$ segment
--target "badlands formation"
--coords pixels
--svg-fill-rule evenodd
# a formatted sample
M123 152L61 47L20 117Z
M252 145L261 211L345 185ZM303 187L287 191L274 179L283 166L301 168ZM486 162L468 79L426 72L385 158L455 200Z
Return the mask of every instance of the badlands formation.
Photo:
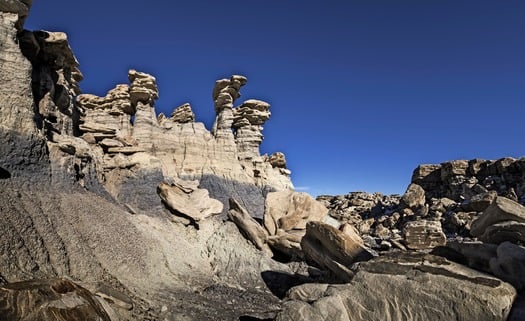
M259 146L262 141L262 127L270 117L270 104L254 99L237 102L248 79L238 74L216 82L211 91L217 120L210 131L196 120L189 103L176 108L170 115L155 114L155 102L159 94L154 76L130 69L127 84L118 84L103 97L81 93L79 84L83 77L65 33L23 30L23 24L31 5L31 0L0 0L0 257L0 320L337 320L346 321L393 320L524 320L525 256L525 159L465 160L418 166L404 196L360 193L314 198L294 191L284 154L260 155Z

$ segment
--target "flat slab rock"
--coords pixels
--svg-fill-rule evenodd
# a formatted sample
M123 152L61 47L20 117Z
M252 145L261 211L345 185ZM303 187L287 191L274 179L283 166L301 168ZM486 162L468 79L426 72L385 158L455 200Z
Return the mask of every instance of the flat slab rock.
M396 320L449 320L470 321L474 320L485 321L506 320L509 314L517 292L511 285L491 276L479 272L437 256L421 254L404 254L396 253L391 256L383 256L359 264L355 276L350 283L333 285L319 284L302 285L291 289L288 295L289 300L283 304L283 309L276 318L277 321L301 320L306 321L373 321Z

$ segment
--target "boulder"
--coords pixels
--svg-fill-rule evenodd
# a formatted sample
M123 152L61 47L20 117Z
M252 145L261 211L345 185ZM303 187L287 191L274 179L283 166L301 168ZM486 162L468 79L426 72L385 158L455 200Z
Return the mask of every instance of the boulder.
M492 202L494 201L497 196L497 192L493 191L489 191L491 192L481 193L473 196L466 205L468 208L470 210L478 212L482 212L489 207Z
M491 225L486 228L484 232L479 238L483 242L498 244L508 241L514 243L525 244L525 223L513 221L504 221Z
M278 228L287 231L294 229L302 230L306 229L307 222L312 221L321 221L329 211L326 207L306 193L290 191L280 191L268 193L265 204L264 225L270 235L276 235Z
M513 285L517 290L521 290L525 289L525 247L520 246L509 242L505 242L499 245L496 252L497 256L490 259L489 264L492 274L505 281Z
M228 212L228 218L234 222L244 236L254 244L257 248L270 256L273 256L273 254L267 243L268 239L268 235L265 229L253 218L251 216L244 207L243 207L234 199L230 197L230 208Z
M195 120L195 115L192 110L190 103L186 103L176 108L172 113L170 117L173 122L180 123L187 123L194 122Z
M441 223L437 221L420 220L418 221L413 221L406 223L403 229L404 239L407 247L411 249L417 250L428 249L438 246L446 244L446 237L442 230Z
M305 235L301 241L301 248L306 258L321 267L329 270L337 277L345 281L349 281L354 274L348 271L351 264L359 260L371 259L371 255L366 250L363 246L363 241L356 231L347 224L342 231L328 224L320 222L308 222Z
M178 180L171 184L163 182L158 186L157 191L162 200L175 214L179 214L190 219L198 225L200 221L214 215L220 214L223 209L223 204L219 201L209 197L209 192L205 189L198 188L198 182L191 182Z
M405 193L402 197L401 199L404 204L409 208L416 210L424 206L425 204L425 190L420 186L416 184L412 183L413 184L410 184Z
M495 198L495 199L476 220L472 222L471 233L473 236L478 237L482 235L488 227L494 224L505 221L513 221L525 223L525 207L518 203L509 199L500 196Z
M465 321L478 320L482 321L507 320L517 291L509 284L498 279L436 256L397 253L390 256L382 256L369 261L359 263L353 279L348 284L330 285L321 284L295 287L289 293L292 297L283 304L283 309L276 317L276 321L289 321L293 320L314 321L330 320L334 321L435 320L456 320Z
M456 242L447 242L448 251L443 248L434 250L439 255L477 270L489 273L512 285L519 290L525 289L525 276L522 271L525 271L525 248L521 246L508 242L504 242L498 245L475 242Z

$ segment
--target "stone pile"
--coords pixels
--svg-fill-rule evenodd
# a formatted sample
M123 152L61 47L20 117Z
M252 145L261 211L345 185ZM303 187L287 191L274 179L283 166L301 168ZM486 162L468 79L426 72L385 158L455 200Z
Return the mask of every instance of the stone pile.
M478 159L468 160L458 160L444 163L437 165L420 165L414 172L412 178L412 182L421 186L426 192L428 198L441 198L446 197L457 202L467 201L474 195L490 191L495 191L500 195L514 200L523 204L525 201L525 158L518 159L507 157L495 161Z

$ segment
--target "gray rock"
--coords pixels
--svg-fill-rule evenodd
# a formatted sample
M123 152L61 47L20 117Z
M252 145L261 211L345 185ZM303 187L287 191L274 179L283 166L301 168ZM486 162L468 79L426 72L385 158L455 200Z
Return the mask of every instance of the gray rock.
M490 259L489 263L492 274L513 285L517 290L521 290L525 289L525 274L522 272L525 271L525 248L508 242L504 242L497 247L497 256Z
M490 225L505 221L513 221L525 223L525 207L509 199L502 197L497 197L492 203L476 220L472 222L471 233L474 236L481 236Z
M397 254L396 256L380 257L367 262L360 263L354 278L348 284L334 285L319 285L314 289L309 288L301 291L302 286L292 289L289 294L301 292L301 295L294 295L295 299L287 301L283 304L283 311L276 316L276 321L301 320L379 321L388 320L487 320L507 320L516 292L512 286L498 279L441 258L429 255L411 256Z
M517 244L525 244L525 223L518 222L514 221L504 221L491 225L486 228L484 232L479 238L483 242L498 244L508 241Z
M268 238L268 234L266 230L256 221L252 217L234 198L230 198L230 208L228 212L228 218L235 223L243 235L245 235L257 248L265 253L270 256L274 256L271 250L267 244Z

